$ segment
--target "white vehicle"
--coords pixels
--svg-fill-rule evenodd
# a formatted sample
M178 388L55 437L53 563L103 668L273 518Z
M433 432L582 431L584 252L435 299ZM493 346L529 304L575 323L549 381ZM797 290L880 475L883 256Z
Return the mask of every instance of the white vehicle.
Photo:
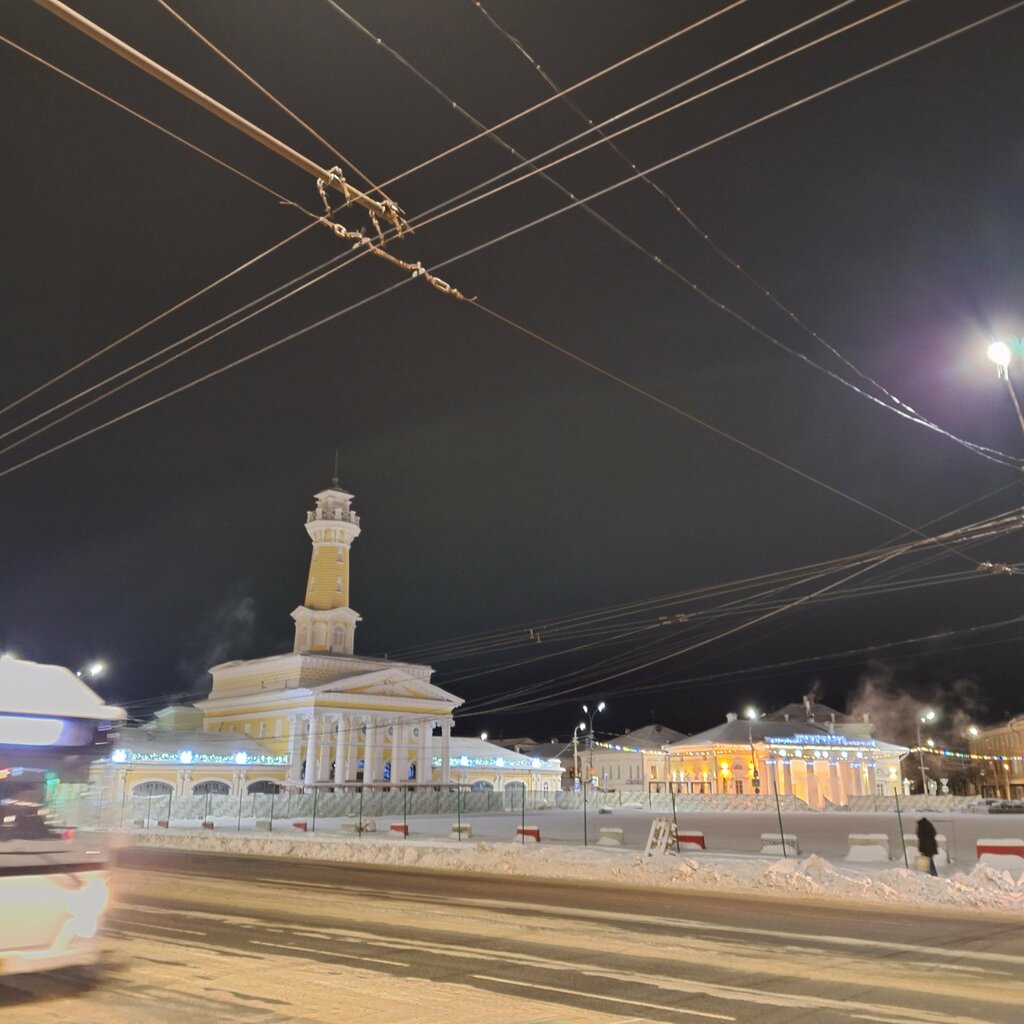
M106 705L68 669L22 661L6 655L0 657L0 975L94 964L99 957L98 924L108 901L107 856L99 837L61 826L48 812L48 794L60 786L83 786L88 782L91 763L107 751L113 724L125 718L124 710Z

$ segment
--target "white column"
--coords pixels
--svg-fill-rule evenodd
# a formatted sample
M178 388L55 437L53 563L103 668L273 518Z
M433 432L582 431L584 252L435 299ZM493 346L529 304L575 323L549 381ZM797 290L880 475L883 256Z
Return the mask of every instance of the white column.
M864 795L864 774L863 763L859 761L851 765L852 790L852 794L856 796L860 796Z
M770 796L774 796L777 790L778 783L777 776L777 761L773 758L769 758L764 762L767 773L763 790L764 795Z
M301 724L297 716L293 715L289 717L289 726L288 765L287 776L289 785L298 785L300 770Z
M839 767L837 761L830 761L830 799L833 804L842 805L844 802L841 782L839 774Z
M376 752L380 741L376 721L373 716L367 716L365 723L364 762L363 779L364 783L370 784L376 781L374 774L376 762Z
M805 762L806 772L806 799L809 807L816 808L819 802L817 782L815 775L815 766L813 761L809 760Z
M450 765L450 750L451 718L442 719L441 726L441 753L440 751L441 764L440 781L444 784L451 782Z
M317 745L317 760L316 781L321 782L328 781L332 740L332 725L337 717L332 715L322 715L320 719L320 726Z
M408 763L408 727L405 719L399 719L394 722L391 760L392 768L392 783L404 785L408 783L407 771Z
M337 728L334 758L334 782L336 787L345 780L345 756L346 752L345 745L348 722L347 716L340 714L336 716Z
M790 759L785 759L783 763L782 795L792 795L793 790L792 777L792 767Z
M416 763L417 767L416 780L418 785L426 785L432 781L432 722L425 720L420 720L418 724L419 738Z
M307 788L315 779L316 769L316 746L319 722L317 716L311 712L308 719L308 733L305 762L305 784Z
M346 742L344 778L345 782L356 782L358 767L357 769L358 755L363 736L362 729L362 720L351 715L346 717Z

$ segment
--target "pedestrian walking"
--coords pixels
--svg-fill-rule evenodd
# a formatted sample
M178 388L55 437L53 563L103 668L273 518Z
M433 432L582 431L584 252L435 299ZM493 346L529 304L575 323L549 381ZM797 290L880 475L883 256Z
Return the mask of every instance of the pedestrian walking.
M918 821L916 829L919 855L928 858L929 874L937 877L937 871L934 859L938 852L936 827L926 818L922 818Z

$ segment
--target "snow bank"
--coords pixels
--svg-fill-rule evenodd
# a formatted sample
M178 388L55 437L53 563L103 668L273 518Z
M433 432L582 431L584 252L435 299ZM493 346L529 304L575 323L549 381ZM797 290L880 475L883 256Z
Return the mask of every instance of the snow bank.
M1024 910L1024 875L983 865L948 878L934 878L902 867L871 873L837 867L817 855L779 860L751 857L743 859L701 854L698 859L669 854L650 858L630 851L572 847L546 847L534 844L395 839L342 839L297 833L291 835L202 832L189 834L161 832L131 833L126 839L134 847L153 847L337 862L370 863L429 869L551 878L579 879L690 890L774 894L789 896L939 906L975 907L996 910Z

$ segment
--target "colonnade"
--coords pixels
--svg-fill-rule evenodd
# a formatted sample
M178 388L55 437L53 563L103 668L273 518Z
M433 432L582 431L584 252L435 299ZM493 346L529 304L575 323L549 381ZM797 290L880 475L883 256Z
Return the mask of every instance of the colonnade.
M314 711L294 715L290 718L288 785L292 787L332 782L338 785L361 782L370 784L415 782L421 784L450 782L450 752L451 718L440 719L440 770L438 780L433 779L434 740L433 733L437 720L413 715L383 715L364 712L340 712ZM413 779L409 778L411 766L415 766ZM390 778L384 777L387 765Z

